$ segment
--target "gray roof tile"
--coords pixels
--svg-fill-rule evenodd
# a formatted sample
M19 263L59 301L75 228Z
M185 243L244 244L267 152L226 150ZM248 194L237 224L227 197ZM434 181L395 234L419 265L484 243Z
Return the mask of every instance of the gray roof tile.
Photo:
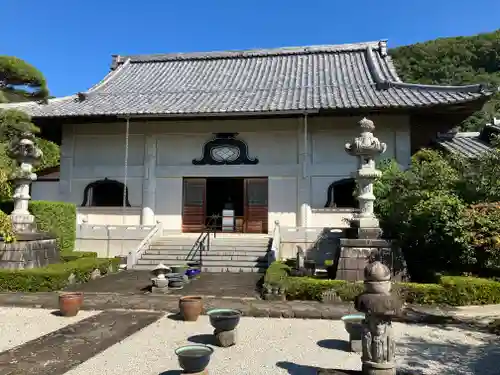
M462 132L443 134L438 134L436 141L437 146L448 152L468 158L477 158L492 150L493 146L491 140L492 135L500 135L500 125L495 122L499 120L494 119L494 124L488 124L479 132Z
M35 117L52 117L110 115L183 115L293 111L363 108L377 108L416 107L473 101L487 95L480 85L456 87L418 85L402 83L397 75L391 59L386 53L386 41L352 44L245 51L127 56L114 56L113 69L101 82L80 95L81 101L77 95L49 100L48 104L31 103L3 105L3 107L20 107Z

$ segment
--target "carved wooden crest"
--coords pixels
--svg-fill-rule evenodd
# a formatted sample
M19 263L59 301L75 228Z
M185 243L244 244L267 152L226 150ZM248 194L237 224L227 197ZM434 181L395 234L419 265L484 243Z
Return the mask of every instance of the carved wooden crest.
M211 140L205 143L203 147L203 154L201 158L192 160L193 165L240 165L244 164L253 165L258 164L259 160L256 158L250 158L248 154L248 147L247 143L240 139L236 139L237 133L214 133L215 137Z

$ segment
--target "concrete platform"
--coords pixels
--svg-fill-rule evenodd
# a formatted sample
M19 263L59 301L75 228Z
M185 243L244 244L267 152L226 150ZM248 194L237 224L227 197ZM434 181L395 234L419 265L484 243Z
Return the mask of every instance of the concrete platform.
M249 298L258 298L257 286L258 282L262 278L262 274L254 273L227 273L202 273L199 279L192 280L189 284L185 285L183 289L172 291L173 294L180 295L196 295L222 297ZM147 294L151 292L151 275L149 271L137 271L125 271L113 274L91 281L85 284L71 286L66 290L71 291L94 292L128 294Z

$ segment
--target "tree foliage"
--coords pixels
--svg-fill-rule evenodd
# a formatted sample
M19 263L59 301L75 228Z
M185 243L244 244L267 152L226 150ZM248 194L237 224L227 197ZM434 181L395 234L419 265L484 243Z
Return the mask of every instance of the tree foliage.
M495 150L477 160L464 159L430 150L422 150L414 155L409 169L403 171L395 161L387 161L381 165L382 177L375 183L376 210L386 235L395 239L402 249L408 264L410 274L415 281L429 281L437 273L448 272L460 274L470 272L478 274L500 273L500 204L500 150Z
M16 57L0 55L0 102L15 102L37 100L45 100L48 96L48 91L46 81L42 73L34 67L23 60Z
M492 91L496 91L500 84L500 29L494 32L480 34L473 36L463 37L441 38L426 42L395 48L390 51L399 74L404 81L415 83L446 85L457 85L481 83L488 85ZM462 123L462 129L467 130L477 130L492 119L492 115L500 115L500 95L498 91L485 105L483 109L475 113Z
M48 96L48 92L45 79L37 69L19 58L7 56L0 56L0 102L15 102L33 100L45 100ZM12 187L10 180L13 170L14 163L7 155L8 143L22 132L29 131L36 134L39 130L31 121L30 116L20 110L12 109L0 109L0 201L10 200L12 196ZM42 139L35 140L44 154L40 167L53 166L59 164L59 146L49 141ZM8 216L0 210L0 234L6 241L13 240L12 227Z

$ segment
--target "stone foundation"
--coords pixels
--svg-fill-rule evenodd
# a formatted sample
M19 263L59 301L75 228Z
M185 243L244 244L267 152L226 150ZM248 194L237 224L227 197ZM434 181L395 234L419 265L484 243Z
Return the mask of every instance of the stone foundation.
M60 262L60 255L56 239L48 237L42 234L35 233L17 236L17 241L13 243L8 243L0 242L0 268L7 269L25 269L43 267L51 264Z
M374 257L380 259L383 263L387 265L392 272L394 280L399 281L404 280L406 275L405 271L404 262L397 256L398 251L392 248L392 242L381 239L340 238L337 245L340 249L338 257L334 265L336 272L335 279L351 281L362 281L364 278L363 274L365 266L368 264L370 257Z

